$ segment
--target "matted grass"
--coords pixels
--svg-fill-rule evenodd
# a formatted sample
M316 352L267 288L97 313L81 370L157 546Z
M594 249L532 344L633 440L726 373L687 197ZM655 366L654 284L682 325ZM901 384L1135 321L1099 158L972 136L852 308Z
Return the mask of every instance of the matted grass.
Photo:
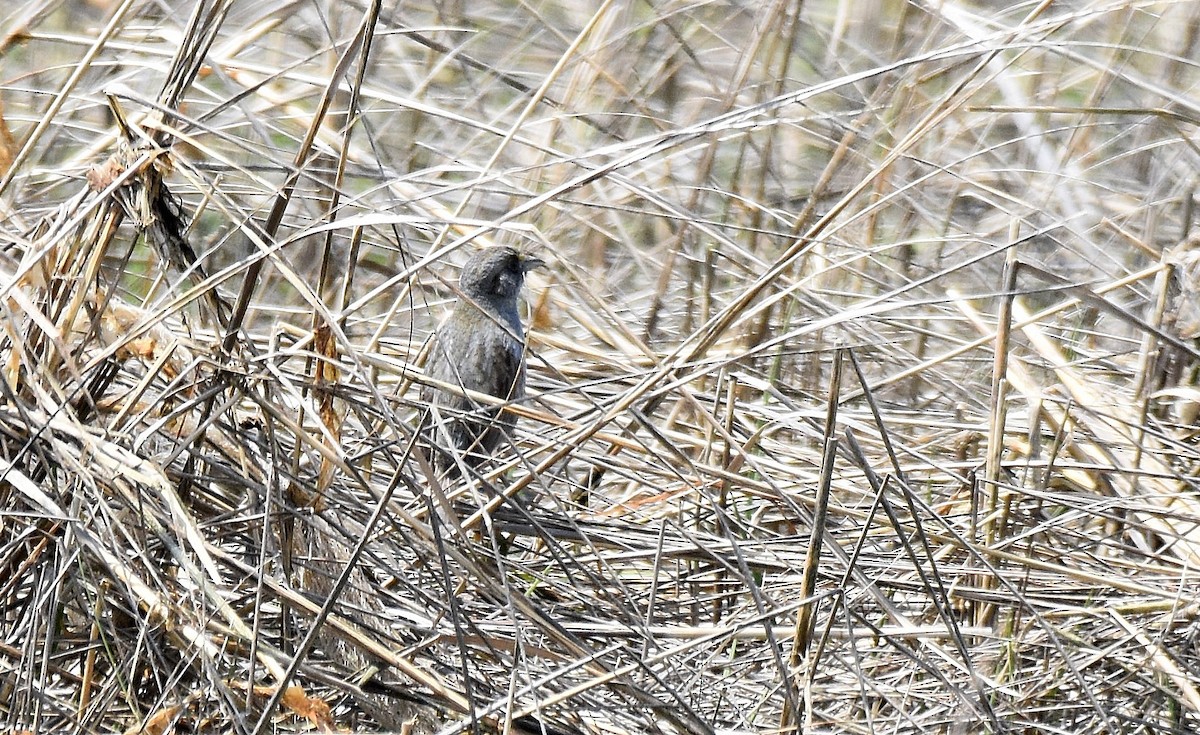
M1200 729L1200 500L1196 485L1197 256L1190 250L1198 163L1200 2L1159 2L561 3L143 2L18 0L0 10L0 357L0 632L0 729L39 732L289 732L322 729L559 733L1192 733ZM517 442L469 482L435 477L416 437L422 345L453 299L456 273L470 248L514 244L550 262L528 285L530 398L520 404Z

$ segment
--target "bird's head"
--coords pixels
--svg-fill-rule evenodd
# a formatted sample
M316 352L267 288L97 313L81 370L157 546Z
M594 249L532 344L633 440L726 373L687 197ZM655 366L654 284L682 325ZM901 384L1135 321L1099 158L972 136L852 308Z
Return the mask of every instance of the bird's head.
M484 249L473 254L462 269L459 282L462 292L473 300L491 302L516 300L528 271L544 265L544 261L532 256L520 253L517 249L505 246Z

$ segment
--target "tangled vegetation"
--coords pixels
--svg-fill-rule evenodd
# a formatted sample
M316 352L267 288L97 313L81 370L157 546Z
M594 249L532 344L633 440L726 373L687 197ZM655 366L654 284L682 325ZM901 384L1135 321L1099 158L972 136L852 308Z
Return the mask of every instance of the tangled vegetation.
M1193 232L1200 110L1200 3L1084 0L1010 5L980 2L490 2L18 0L0 9L0 722L6 732L130 733L353 731L579 733L1192 733L1200 729L1200 503L1196 438L1200 267ZM420 438L424 345L454 299L457 270L473 248L511 244L548 262L528 278L528 399L505 408L519 416L515 440L470 478L438 474Z

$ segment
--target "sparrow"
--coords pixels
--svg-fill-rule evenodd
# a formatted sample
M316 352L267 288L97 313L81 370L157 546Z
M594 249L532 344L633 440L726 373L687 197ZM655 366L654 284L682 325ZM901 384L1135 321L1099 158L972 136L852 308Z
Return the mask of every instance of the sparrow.
M490 395L509 402L519 400L525 394L525 334L518 310L518 298L528 272L545 264L542 260L522 253L513 247L499 246L484 249L473 254L463 267L459 281L460 296L450 315L437 329L425 368L428 377L471 391ZM425 424L432 427L435 466L443 470L457 467L456 455L470 467L478 466L509 436L516 423L516 416L496 406L480 404L463 395L427 385L422 388L421 399L428 407Z

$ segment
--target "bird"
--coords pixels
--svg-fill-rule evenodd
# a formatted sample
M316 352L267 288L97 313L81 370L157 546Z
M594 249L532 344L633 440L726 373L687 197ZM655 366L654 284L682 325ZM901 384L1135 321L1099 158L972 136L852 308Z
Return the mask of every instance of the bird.
M490 395L506 401L516 401L525 395L525 334L518 309L518 298L528 272L546 264L542 260L507 246L493 246L475 252L463 266L459 280L460 296L448 318L437 328L425 367L426 376L464 390ZM497 406L480 404L462 394L427 385L422 388L421 399L427 407L425 425L433 429L434 463L437 468L457 474L457 456L469 467L477 467L512 433L517 417Z

